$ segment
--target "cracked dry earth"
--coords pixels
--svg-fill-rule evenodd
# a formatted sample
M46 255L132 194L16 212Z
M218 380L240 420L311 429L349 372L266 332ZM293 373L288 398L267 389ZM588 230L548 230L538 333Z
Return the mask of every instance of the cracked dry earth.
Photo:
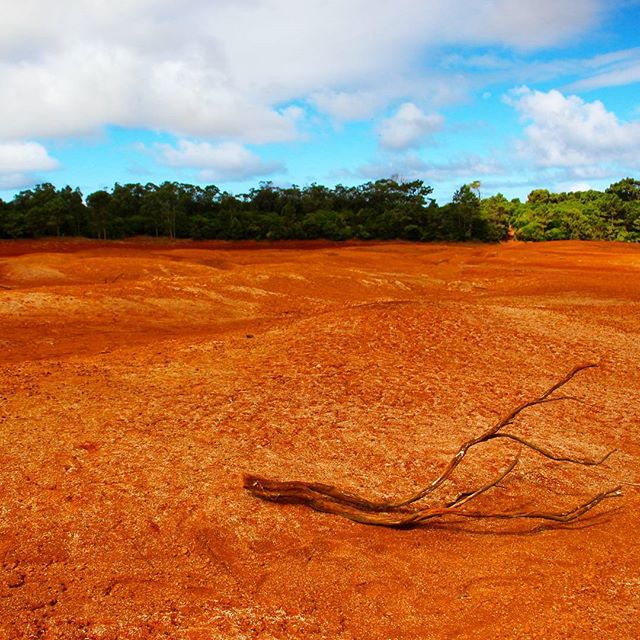
M241 244L137 241L108 243L73 241L0 242L0 639L225 639L640 638L640 369L640 247L605 243L508 244L499 246L383 244ZM561 454L596 457L614 447L618 450L602 467L588 468L553 462L525 449L517 469L499 486L477 498L474 509L487 511L568 510L599 492L623 483L624 497L606 501L575 523L560 526L536 522L447 520L407 531L369 527L300 507L260 502L241 489L243 472L279 479L325 482L375 498L404 497L430 482L462 442L484 431L514 406L533 398L582 361L600 364L574 378L565 390L578 401L546 404L524 413L511 430ZM493 441L473 451L436 498L440 501L491 480L515 454L515 442Z

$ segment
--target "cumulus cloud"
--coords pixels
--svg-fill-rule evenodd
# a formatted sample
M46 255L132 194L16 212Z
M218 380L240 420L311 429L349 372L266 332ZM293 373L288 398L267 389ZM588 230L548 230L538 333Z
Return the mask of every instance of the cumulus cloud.
M48 154L47 150L40 144L33 142L9 142L0 144L0 189L16 189L32 184L35 180L34 174L44 171L48 171L58 168L58 162Z
M58 164L57 161L49 156L47 150L40 144L33 142L0 143L0 172L4 173L12 171L17 172L45 171L57 168Z
M265 162L257 155L238 143L228 142L215 145L205 142L196 142L182 139L178 141L176 146L165 144L157 144L155 148L159 161L168 166L176 168L186 168L197 169L202 180L211 181L218 180L239 181L251 178L266 176L284 172L284 166L277 162Z
M588 102L575 95L566 96L557 90L542 92L522 87L505 96L505 101L519 112L523 122L529 123L524 130L524 139L518 142L518 149L522 156L529 158L539 167L577 167L607 163L632 165L637 163L637 150L640 143L640 120L623 122L613 113L607 110L600 100Z
M110 48L99 44L87 44L72 50L64 50L47 58L46 62L34 61L16 65L0 65L0 77L4 90L12 99L0 103L0 138L51 137L81 135L94 132L109 124L169 131L176 134L204 135L215 137L233 137L253 142L266 142L286 140L295 137L296 122L300 117L299 108L277 109L253 99L241 90L234 90L217 71L198 67L187 59L179 60L140 57L127 49Z
M393 116L382 121L378 130L381 146L386 149L393 150L402 150L422 145L430 135L440 130L444 122L444 118L438 114L425 114L421 109L411 102L401 104Z
M301 113L282 106L307 101L326 113L347 119L367 116L403 98L402 85L416 86L424 73L425 54L444 45L495 45L527 49L559 44L595 25L603 0L397 0L393 3L362 0L114 0L106 4L91 0L65 0L65 12L49 0L22 0L4 7L0 29L0 85L8 99L0 102L0 139L9 140L81 135L112 125L163 130L174 134L255 143L289 140L298 136ZM390 92L388 85L391 76L403 78ZM432 91L447 100L446 85Z

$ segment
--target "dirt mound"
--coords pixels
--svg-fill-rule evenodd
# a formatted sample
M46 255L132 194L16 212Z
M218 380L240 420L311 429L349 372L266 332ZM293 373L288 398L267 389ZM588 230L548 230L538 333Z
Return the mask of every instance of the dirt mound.
M177 243L142 240L117 243L66 241L0 243L0 426L3 437L0 470L0 637L68 639L367 638L632 638L640 636L640 519L638 417L640 402L640 248L630 245L595 243L478 245ZM462 442L483 432L508 410L537 395L581 361L600 363L570 382L568 393L579 401L543 405L524 413L512 430L559 453L591 458L618 449L604 465L587 469L554 462L524 451L519 465L501 486L479 497L475 508L493 511L570 509L590 496L623 482L624 495L569 525L453 520L410 530L381 530L294 506L263 503L242 490L242 474L330 483L377 500L410 495L433 480ZM495 441L470 456L438 495L441 500L490 481L514 455L516 443Z

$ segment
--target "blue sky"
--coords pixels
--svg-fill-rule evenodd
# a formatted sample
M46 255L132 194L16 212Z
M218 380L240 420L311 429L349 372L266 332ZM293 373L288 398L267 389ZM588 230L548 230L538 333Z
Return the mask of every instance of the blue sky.
M266 179L278 184L356 184L387 176L424 180L444 203L461 184L480 179L484 195L497 192L522 199L533 189L574 190L603 187L626 176L640 177L640 0L111 0L65 0L64 9L49 0L24 0L4 9L0 32L0 197L5 199L40 182L77 186L86 194L114 183L175 181L212 184L238 194Z

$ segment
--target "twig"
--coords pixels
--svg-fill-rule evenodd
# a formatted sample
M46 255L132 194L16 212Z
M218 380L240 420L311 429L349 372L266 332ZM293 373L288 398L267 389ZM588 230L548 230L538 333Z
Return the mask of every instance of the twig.
M459 507L496 486L509 474L515 469L519 461L520 452L505 471L500 474L496 479L477 490L472 492L463 492L452 501L446 504L447 507Z
M507 433L499 433L491 436L491 439L500 438L506 438L517 442L531 449L552 460L562 462L567 462L587 466L598 466L604 463L617 449L611 450L599 459L575 458L564 456L555 455L549 451L522 438L513 434Z
M529 512L502 514L488 514L472 512L461 512L456 515L472 518L483 518L518 519L523 518L552 520L565 523L573 521L593 508L606 499L621 497L623 496L621 485L614 488L598 494L586 502L570 511L557 513L549 512Z

